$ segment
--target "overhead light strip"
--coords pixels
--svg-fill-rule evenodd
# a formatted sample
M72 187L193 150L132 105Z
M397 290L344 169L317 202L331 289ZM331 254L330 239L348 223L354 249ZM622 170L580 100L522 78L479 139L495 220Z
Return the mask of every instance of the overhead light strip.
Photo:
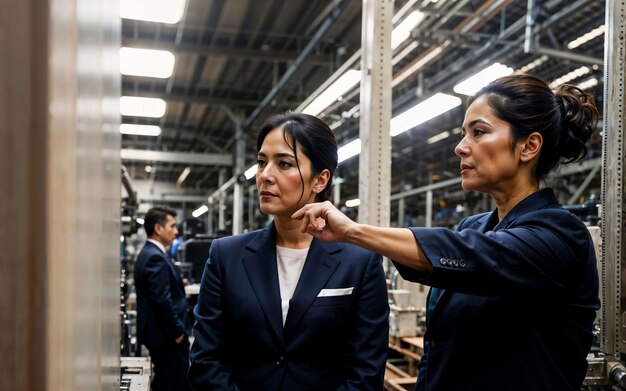
M176 185L179 188L186 179L190 172L190 166L188 166L184 168L179 177L177 180Z
M456 93L470 96L474 94L494 80L504 76L507 76L513 73L513 69L501 63L495 63L491 65L454 86L453 90Z
M208 211L208 206L204 205L201 206L192 212L192 216L195 218L197 218L199 217Z
M343 95L357 85L361 79L361 70L348 70L315 99L306 107L302 111L302 113L318 116L322 111L342 97Z
M605 32L605 25L601 25L594 29L571 41L567 45L568 49L573 49L578 47L604 34Z
M391 121L391 136L396 136L421 124L446 112L462 104L462 100L458 97L442 93L438 93L407 110L395 117Z
M356 198L356 199L347 200L345 204L345 206L350 208L352 207L356 207L360 205L360 199Z
M246 179L249 180L254 177L255 177L256 173L258 170L258 164L254 164L254 165L247 169L244 173Z
M136 116L143 117L160 118L165 114L166 108L166 102L162 99L156 98L124 96L120 98L120 114L127 116Z
M161 129L159 126L151 125L127 124L120 124L120 134L130 135L145 136L150 136L155 137L161 135Z
M424 18L424 13L417 11L413 11L396 27L392 31L391 42L391 46L392 50L394 50L403 43L406 39L410 37L412 31Z
M170 24L178 23L181 19L185 10L186 0L120 0L120 18L129 19Z
M576 69L572 71L567 73L551 82L549 86L552 89L556 88L560 85L569 82L587 74L591 72L591 68L584 66Z
M175 62L175 57L170 51L134 48L124 47L120 49L120 72L124 75L138 76L160 78L169 78L172 74Z

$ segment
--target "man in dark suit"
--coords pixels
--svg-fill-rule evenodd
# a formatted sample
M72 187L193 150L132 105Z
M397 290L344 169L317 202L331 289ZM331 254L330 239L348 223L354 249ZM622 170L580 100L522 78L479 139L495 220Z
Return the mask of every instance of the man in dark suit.
M147 212L144 219L144 227L148 236L148 240L138 256L135 268L135 282L137 297L138 319L137 328L138 346L144 345L148 348L154 368L154 378L151 390L162 391L190 390L187 379L189 344L185 324L187 308L183 284L177 271L167 255L166 247L174 241L178 232L175 219L176 211L162 207L154 207Z

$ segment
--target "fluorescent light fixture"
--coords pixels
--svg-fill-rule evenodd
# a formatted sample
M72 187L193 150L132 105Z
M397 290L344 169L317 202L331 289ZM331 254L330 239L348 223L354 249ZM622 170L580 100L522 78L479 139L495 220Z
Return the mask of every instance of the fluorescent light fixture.
M258 164L256 164L252 166L245 171L244 174L247 180L248 180L254 177L255 176L258 169Z
M325 109L340 98L347 92L360 82L361 76L361 70L348 70L315 99L305 108L301 112L312 115L318 115Z
M143 218L136 218L136 222L140 225L143 225L145 221Z
M163 99L157 98L123 96L120 99L120 114L127 116L136 116L156 118L162 117L165 113L166 107L166 103Z
M125 124L120 124L120 133L128 135L149 136L153 136L153 137L161 135L161 129L159 126L151 125L126 124Z
M427 145L428 144L432 144L436 142L444 139L449 137L450 136L450 132L449 131L445 131L433 136L426 140Z
M577 87L583 90L591 88L598 85L599 83L598 79L594 77L591 78L586 80L577 85Z
M356 207L360 205L360 199L356 198L358 199L347 200L345 204L346 207Z
M509 75L513 73L513 69L505 65L499 63L495 63L468 78L459 84L455 85L453 89L455 93L466 95L473 95L494 80L500 77Z
M198 208L192 212L192 216L195 218L197 218L202 215L208 211L208 207L206 205L202 205L202 206Z
M431 97L391 119L391 136L396 136L425 122L461 105L462 103L461 98L443 93L437 93Z
M338 149L338 164L350 158L359 154L361 150L361 139L356 139L346 144Z
M156 22L171 24L177 23L181 20L185 6L186 0L120 0L120 15L122 18Z
M184 168L179 177L177 180L176 185L178 187L180 187L187 177L190 172L190 167L188 166Z
M142 76L160 78L169 78L173 71L175 60L174 56L170 51L133 48L124 47L120 49L120 72L125 75Z
M413 11L400 23L394 28L392 32L391 43L392 50L395 49L410 36L411 31L422 21L425 15L419 11Z
M523 66L516 71L516 72L521 73L528 73L532 70L544 63L544 62L548 60L548 56L544 55L542 55L542 56Z
M552 90L562 84L567 83L591 72L589 68L585 66L576 69L558 78L549 84L549 86Z
M568 49L573 49L578 47L604 34L605 32L605 25L601 25L594 29L571 41L567 45Z

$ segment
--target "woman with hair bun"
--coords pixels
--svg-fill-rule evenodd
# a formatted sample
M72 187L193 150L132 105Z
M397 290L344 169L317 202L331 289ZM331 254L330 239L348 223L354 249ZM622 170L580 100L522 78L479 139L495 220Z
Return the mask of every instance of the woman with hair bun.
M585 225L576 217L560 206L551 188L541 188L542 179L560 163L569 163L581 158L598 119L598 112L592 96L571 85L562 85L554 93L542 79L527 75L513 75L495 80L470 99L463 125L462 138L454 150L459 159L463 190L488 193L498 207L494 211L465 218L454 231L441 228L383 228L354 223L328 203L309 204L291 216L302 221L301 229L322 240L352 243L391 258L404 278L431 286L428 300L424 355L420 363L416 390L560 390L580 390L587 368L586 356L592 344L592 325L599 306L596 260L592 241ZM316 218L326 220L322 228Z
M337 145L333 132L322 120L309 115L290 112L272 117L262 126L257 139L258 170L256 176L261 211L275 218L266 228L241 235L213 240L203 276L197 305L195 309L194 341L191 351L190 381L195 390L233 390L314 391L346 390L382 391L388 344L388 319L389 311L385 278L380 255L349 244L324 243L299 230L299 222L290 218L292 214L306 204L329 199L332 176L338 164Z

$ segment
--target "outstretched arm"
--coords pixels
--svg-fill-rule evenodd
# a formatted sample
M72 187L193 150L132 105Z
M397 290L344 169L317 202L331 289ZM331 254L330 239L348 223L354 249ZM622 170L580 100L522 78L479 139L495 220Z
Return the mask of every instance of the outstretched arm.
M380 254L408 267L422 271L431 271L432 267L409 229L401 228L385 228L355 223L336 208L332 203L327 201L320 203L307 204L291 217L302 221L301 232L306 232L323 241L350 243ZM319 222L318 218L324 219L325 225Z

